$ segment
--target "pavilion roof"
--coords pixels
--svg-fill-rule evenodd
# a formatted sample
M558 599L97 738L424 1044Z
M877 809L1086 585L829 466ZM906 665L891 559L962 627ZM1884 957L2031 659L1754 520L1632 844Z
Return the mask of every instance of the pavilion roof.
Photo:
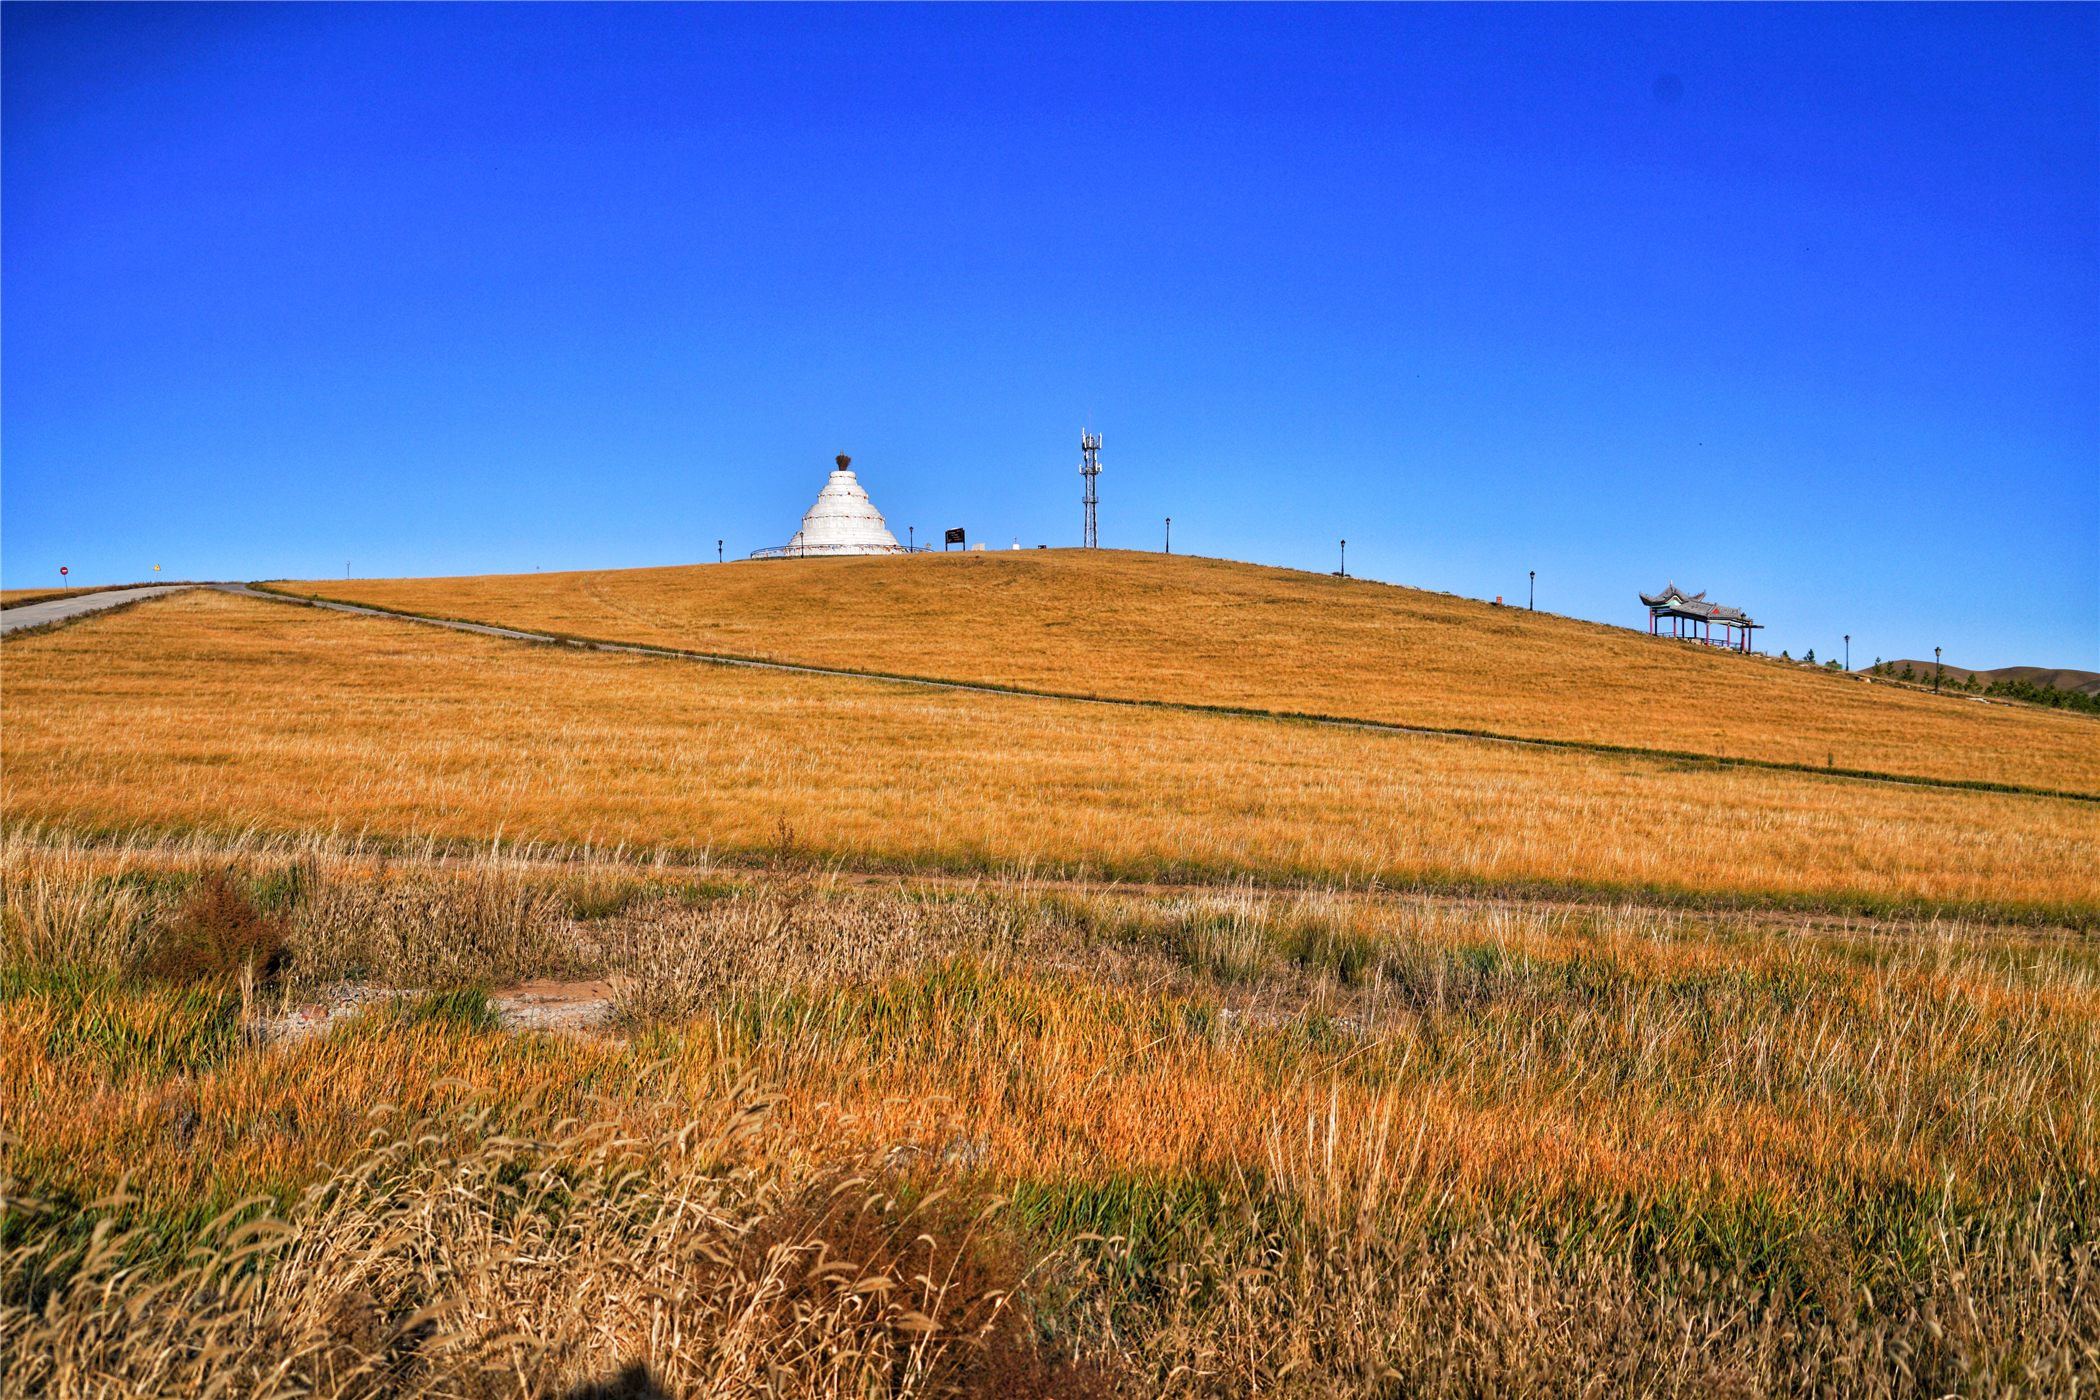
M1689 594L1671 580L1664 589L1655 595L1642 593L1637 596L1657 616L1678 616L1707 621L1719 621L1737 626L1752 627L1758 626L1740 609L1706 601L1705 590Z

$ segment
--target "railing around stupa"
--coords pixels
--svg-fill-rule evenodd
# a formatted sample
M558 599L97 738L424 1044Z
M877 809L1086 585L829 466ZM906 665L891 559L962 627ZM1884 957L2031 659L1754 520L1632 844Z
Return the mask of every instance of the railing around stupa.
M836 543L832 544L791 544L752 551L748 557L753 560L899 554L910 552L903 544L886 545L854 543Z

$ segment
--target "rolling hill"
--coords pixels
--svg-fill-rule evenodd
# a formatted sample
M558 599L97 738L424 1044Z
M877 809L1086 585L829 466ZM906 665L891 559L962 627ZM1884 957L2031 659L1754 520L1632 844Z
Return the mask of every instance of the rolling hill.
M89 832L356 833L409 847L465 841L669 853L677 860L771 864L784 850L863 871L1042 872L1065 878L1210 882L1252 878L1350 886L1547 890L2089 920L2100 879L2100 803L1368 730L1181 709L1084 703L546 646L198 590L43 636L7 642L5 815L12 822Z
M1946 676L1959 680L1972 680L1986 686L1996 681L2026 681L2036 685L2076 691L2091 696L2100 696L2100 673L2063 668L2024 666L2003 667L1992 670L1974 670L1949 664L1945 668ZM1904 667L1911 667L1917 675L1928 678L1932 675L1935 664L1931 661L1901 658L1884 663L1893 674L1900 674Z
M286 582L276 588L421 614L744 657L1114 698L1229 707L1944 778L2100 793L2100 725L2087 716L1926 695L1848 675L1649 636L1642 632L1391 585L1220 560L1116 551L1059 550L736 563L613 571L418 579Z

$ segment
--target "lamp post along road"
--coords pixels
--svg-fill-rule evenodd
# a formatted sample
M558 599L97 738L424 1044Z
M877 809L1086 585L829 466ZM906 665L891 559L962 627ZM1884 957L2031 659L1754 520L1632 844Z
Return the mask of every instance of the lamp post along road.
M1849 633L1844 636L1845 648L1845 670L1849 673L1850 669L1849 662Z
M1346 578L1346 539L1340 540L1340 567L1339 576Z
M1165 519L1165 541L1164 552L1170 554L1171 552L1171 516Z
M1529 573L1530 583L1529 587L1528 610L1535 610L1535 588L1536 570Z
M1940 681L1943 668L1941 664L1941 647L1935 646L1935 664L1934 693L1938 694L1940 690Z

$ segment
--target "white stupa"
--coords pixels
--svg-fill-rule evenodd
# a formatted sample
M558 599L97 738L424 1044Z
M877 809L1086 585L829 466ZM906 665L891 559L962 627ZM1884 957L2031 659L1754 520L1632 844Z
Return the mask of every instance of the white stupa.
M787 545L753 551L749 557L758 559L907 553L886 527L885 521L850 468L850 458L841 453L836 459L837 466L802 521L802 527Z

